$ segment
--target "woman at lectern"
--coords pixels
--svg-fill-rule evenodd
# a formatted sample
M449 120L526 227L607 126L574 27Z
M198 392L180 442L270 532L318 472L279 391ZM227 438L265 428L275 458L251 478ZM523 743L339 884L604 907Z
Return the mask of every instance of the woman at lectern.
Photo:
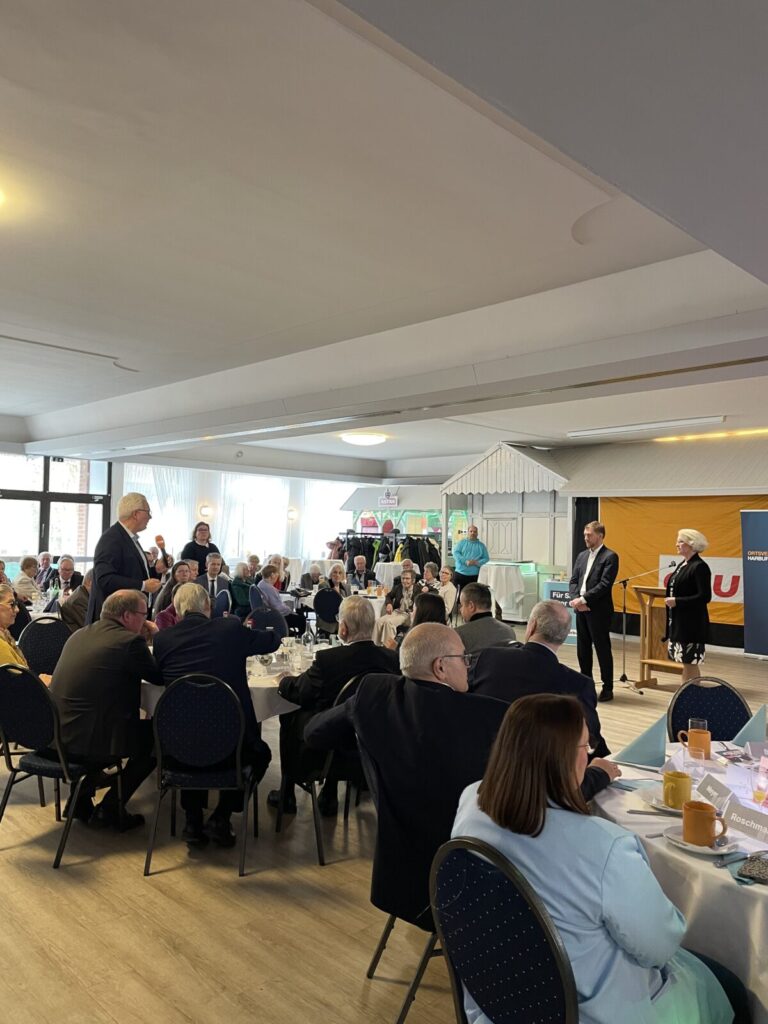
M681 529L677 537L677 551L681 558L666 585L667 628L666 635L670 659L683 664L682 683L700 676L699 664L704 660L709 621L707 606L712 596L710 567L699 557L709 544L704 534L692 529Z

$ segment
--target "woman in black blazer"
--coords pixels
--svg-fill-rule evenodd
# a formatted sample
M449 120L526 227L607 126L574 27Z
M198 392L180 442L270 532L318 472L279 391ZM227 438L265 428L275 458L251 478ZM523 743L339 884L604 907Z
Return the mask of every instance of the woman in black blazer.
M677 552L682 558L668 580L666 590L668 652L670 659L683 664L682 683L701 675L699 665L704 658L709 622L707 606L712 597L710 568L700 557L699 553L709 546L706 537L698 531L689 529L679 530L677 541Z

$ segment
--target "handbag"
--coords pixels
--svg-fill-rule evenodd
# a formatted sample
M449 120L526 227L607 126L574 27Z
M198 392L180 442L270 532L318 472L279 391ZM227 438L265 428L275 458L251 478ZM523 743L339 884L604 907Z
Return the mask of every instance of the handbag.
M759 883L768 884L768 851L761 851L748 857L739 869L737 873L739 877L745 878Z

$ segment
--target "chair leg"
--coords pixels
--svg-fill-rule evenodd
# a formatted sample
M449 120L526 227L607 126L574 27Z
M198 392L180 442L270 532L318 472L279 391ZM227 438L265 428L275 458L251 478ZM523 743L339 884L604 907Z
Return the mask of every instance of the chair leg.
M346 783L343 817L344 822L347 823L349 818L352 787L352 782L348 781Z
M59 778L54 778L55 818L56 822L61 822L62 818L61 809L60 782ZM40 782L42 781L41 777L38 777Z
M45 791L42 776L38 776L38 787L40 806L45 808L46 804ZM56 820L61 821L60 812L60 808L59 808ZM55 786L58 787L58 780L55 780Z
M421 958L415 975L408 990L395 1024L403 1024L408 1013L411 1005L415 999L417 990L421 982L430 958L435 955L434 948L437 942L437 937L436 933L432 933L427 943Z
M258 796L258 783L253 788L252 796L253 808L253 834L254 838L258 838L259 832L259 819Z
M283 816L283 805L287 789L288 781L288 776L282 773L281 778L279 803L277 811L275 831L277 833L281 832Z
M124 831L125 813L125 809L123 797L122 772L122 765L117 772L116 785L117 789L118 815L119 828L121 832Z
M248 823L250 796L246 789L244 795L240 835L239 877L245 877L245 867L246 847L248 831Z
M59 868L64 850L74 818L74 808L77 806L82 786L86 776L81 775L75 784L70 786L70 805L72 812L68 816L62 833L53 864L54 870Z
M373 978L377 966L386 947L388 939L395 925L396 919L396 915L390 915L388 918L366 973L367 978Z
M170 830L171 837L176 837L177 805L177 790L173 789L171 792L171 807Z
M20 769L12 769L9 775L8 781L3 795L2 802L0 802L0 823L4 815L7 803L13 786Z
M324 848L319 808L318 803L316 782L312 781L310 784L310 792L312 803L313 819L316 841L319 866L325 866Z
M157 802L153 816L144 868L144 876L149 876L153 849L155 840L160 811L161 802L167 791L165 788L158 791Z

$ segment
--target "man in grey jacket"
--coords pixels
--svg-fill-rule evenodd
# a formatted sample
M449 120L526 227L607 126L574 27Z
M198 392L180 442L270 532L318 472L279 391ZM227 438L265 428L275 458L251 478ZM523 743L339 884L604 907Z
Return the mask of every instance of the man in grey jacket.
M488 585L477 583L469 583L462 588L460 599L460 613L464 624L457 627L457 631L463 642L467 653L474 653L488 647L512 642L516 639L513 627L495 618L492 611L492 596Z

